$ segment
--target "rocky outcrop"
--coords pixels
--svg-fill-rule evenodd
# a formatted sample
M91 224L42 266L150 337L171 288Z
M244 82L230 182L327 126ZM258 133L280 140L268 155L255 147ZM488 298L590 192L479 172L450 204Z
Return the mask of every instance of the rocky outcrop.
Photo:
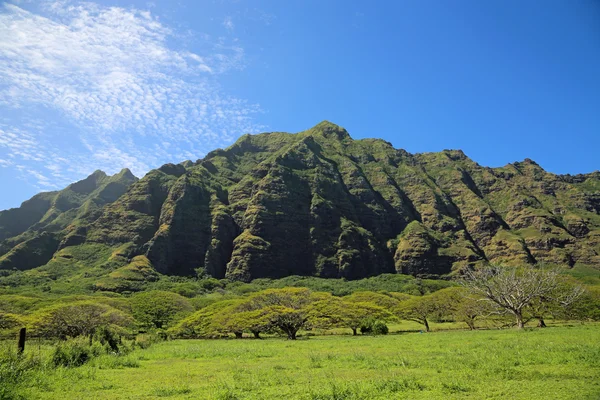
M195 269L203 267L205 254L210 240L211 226L210 193L201 182L194 182L192 177L185 175L181 176L171 187L161 209L158 228L152 239L144 245L146 249L145 253L158 272L179 275L193 275Z

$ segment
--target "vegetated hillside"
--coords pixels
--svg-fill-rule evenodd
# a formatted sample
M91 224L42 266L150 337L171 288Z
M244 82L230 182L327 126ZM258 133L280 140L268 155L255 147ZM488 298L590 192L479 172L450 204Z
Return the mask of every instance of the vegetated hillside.
M512 265L535 263L600 266L600 173L564 177L548 173L530 159L500 168L481 167L459 150L447 150L437 153L410 154L378 139L353 140L345 129L324 121L313 128L296 134L278 132L243 136L226 150L215 150L199 161L165 165L136 182L130 173L120 187L128 190L98 203L97 189L87 191L89 197L73 195L75 183L62 192L38 195L18 209L0 213L0 236L4 255L0 260L0 269L32 270L48 279L77 274L93 280L95 289L116 291L133 290L142 282L156 280L161 274L187 276L202 271L214 277L248 281L256 278L304 275L353 279L394 272L419 276L446 275L468 265L491 262ZM64 192L69 192L67 206L56 200ZM93 203L92 212L85 211Z
M25 270L37 267L48 262L59 248L73 243L63 241L70 231L83 227L99 217L103 206L116 200L126 192L130 185L138 180L128 169L124 169L119 173L109 177L103 171L96 171L85 179L72 184L60 191L40 193L24 203L20 207L0 212L0 269L9 270L13 269Z

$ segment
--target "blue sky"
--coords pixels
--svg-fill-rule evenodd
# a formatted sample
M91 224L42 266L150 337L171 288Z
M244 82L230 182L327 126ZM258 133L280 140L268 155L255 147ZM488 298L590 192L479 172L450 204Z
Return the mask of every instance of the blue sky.
M352 1L123 1L19 0L0 4L0 209L14 207L37 192L58 189L100 168L111 174L126 166L139 176L164 163L200 158L214 148L227 146L245 132L304 130L326 119L345 127L354 138L379 137L411 152L437 151L448 148L460 149L480 164L497 167L529 157L554 173L584 173L600 169L600 3L594 0L551 1L415 1L364 2Z

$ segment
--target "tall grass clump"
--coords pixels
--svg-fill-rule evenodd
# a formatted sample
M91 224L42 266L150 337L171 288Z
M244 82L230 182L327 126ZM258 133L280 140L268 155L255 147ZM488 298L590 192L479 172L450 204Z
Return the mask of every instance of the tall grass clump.
M59 368L69 369L79 367L85 364L89 364L94 368L106 369L127 368L139 368L139 359L129 354L136 346L134 342L128 343L119 343L119 351L114 351L115 343L82 337L78 337L68 340L60 341L52 345L44 345L45 350L41 351L26 350L24 354L18 354L15 342L11 341L0 342L0 400L19 400L28 398L27 394L31 387L36 386Z
M19 355L14 347L4 344L0 344L0 400L26 399L20 393L19 389L29 381L33 379L36 371L42 369L45 363L40 355L29 354L27 355Z

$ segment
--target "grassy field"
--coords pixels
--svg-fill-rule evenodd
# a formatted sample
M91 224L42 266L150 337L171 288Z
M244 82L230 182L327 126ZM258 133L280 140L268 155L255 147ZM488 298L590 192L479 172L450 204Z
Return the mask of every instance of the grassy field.
M596 400L600 398L600 325L589 324L542 329L433 332L428 334L412 333L383 336L318 336L292 341L276 338L261 340L181 340L159 343L146 350L138 350L126 356L103 356L82 367L53 369L38 374L22 392L26 399L281 399L549 399ZM45 352L32 342L28 352Z

